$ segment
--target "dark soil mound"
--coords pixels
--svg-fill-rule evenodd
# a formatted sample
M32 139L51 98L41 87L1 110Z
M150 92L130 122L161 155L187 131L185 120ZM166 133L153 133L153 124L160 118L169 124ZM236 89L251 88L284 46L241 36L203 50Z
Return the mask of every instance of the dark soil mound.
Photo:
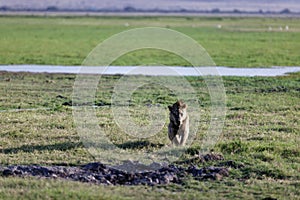
M85 165L73 167L65 166L42 166L34 165L22 166L24 165L15 166L0 167L0 176L16 176L23 177L30 176L50 178L59 178L69 180L99 184L112 185L152 185L174 183L180 184L186 176L191 176L198 180L203 180L207 179L220 180L224 176L228 176L229 172L228 168L223 166L217 167L213 166L200 168L191 164L186 168L173 165L169 165L156 170L139 173L127 173L123 171L111 168L101 163L90 163Z

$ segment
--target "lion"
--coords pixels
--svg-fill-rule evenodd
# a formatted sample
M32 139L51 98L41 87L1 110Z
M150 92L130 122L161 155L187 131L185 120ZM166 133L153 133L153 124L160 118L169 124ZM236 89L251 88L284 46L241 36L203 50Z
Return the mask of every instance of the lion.
M173 145L180 146L184 146L188 138L189 134L189 117L187 111L187 106L183 101L179 100L171 106L168 106L170 112L169 119L170 117L170 122L168 126L168 136L171 141Z

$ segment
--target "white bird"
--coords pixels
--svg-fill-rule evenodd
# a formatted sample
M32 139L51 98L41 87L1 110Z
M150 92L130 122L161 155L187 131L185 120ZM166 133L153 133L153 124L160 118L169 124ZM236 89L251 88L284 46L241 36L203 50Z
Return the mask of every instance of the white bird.
M288 31L289 30L289 26L287 25L286 24L285 30Z

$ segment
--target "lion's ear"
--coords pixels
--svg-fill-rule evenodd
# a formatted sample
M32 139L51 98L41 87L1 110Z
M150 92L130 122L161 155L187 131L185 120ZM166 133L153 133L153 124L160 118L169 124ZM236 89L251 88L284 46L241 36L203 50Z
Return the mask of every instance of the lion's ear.
M184 103L181 107L184 109L187 109L189 107L185 104Z
M175 103L180 107L182 107L183 103L184 104L183 100L179 100Z

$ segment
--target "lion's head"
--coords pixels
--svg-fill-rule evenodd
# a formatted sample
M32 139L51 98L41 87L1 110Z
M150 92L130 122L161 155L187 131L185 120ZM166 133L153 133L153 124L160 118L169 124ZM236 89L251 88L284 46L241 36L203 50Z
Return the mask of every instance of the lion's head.
M175 126L179 127L187 117L187 106L183 101L179 100L171 106L168 106L170 113L170 122L172 122Z

